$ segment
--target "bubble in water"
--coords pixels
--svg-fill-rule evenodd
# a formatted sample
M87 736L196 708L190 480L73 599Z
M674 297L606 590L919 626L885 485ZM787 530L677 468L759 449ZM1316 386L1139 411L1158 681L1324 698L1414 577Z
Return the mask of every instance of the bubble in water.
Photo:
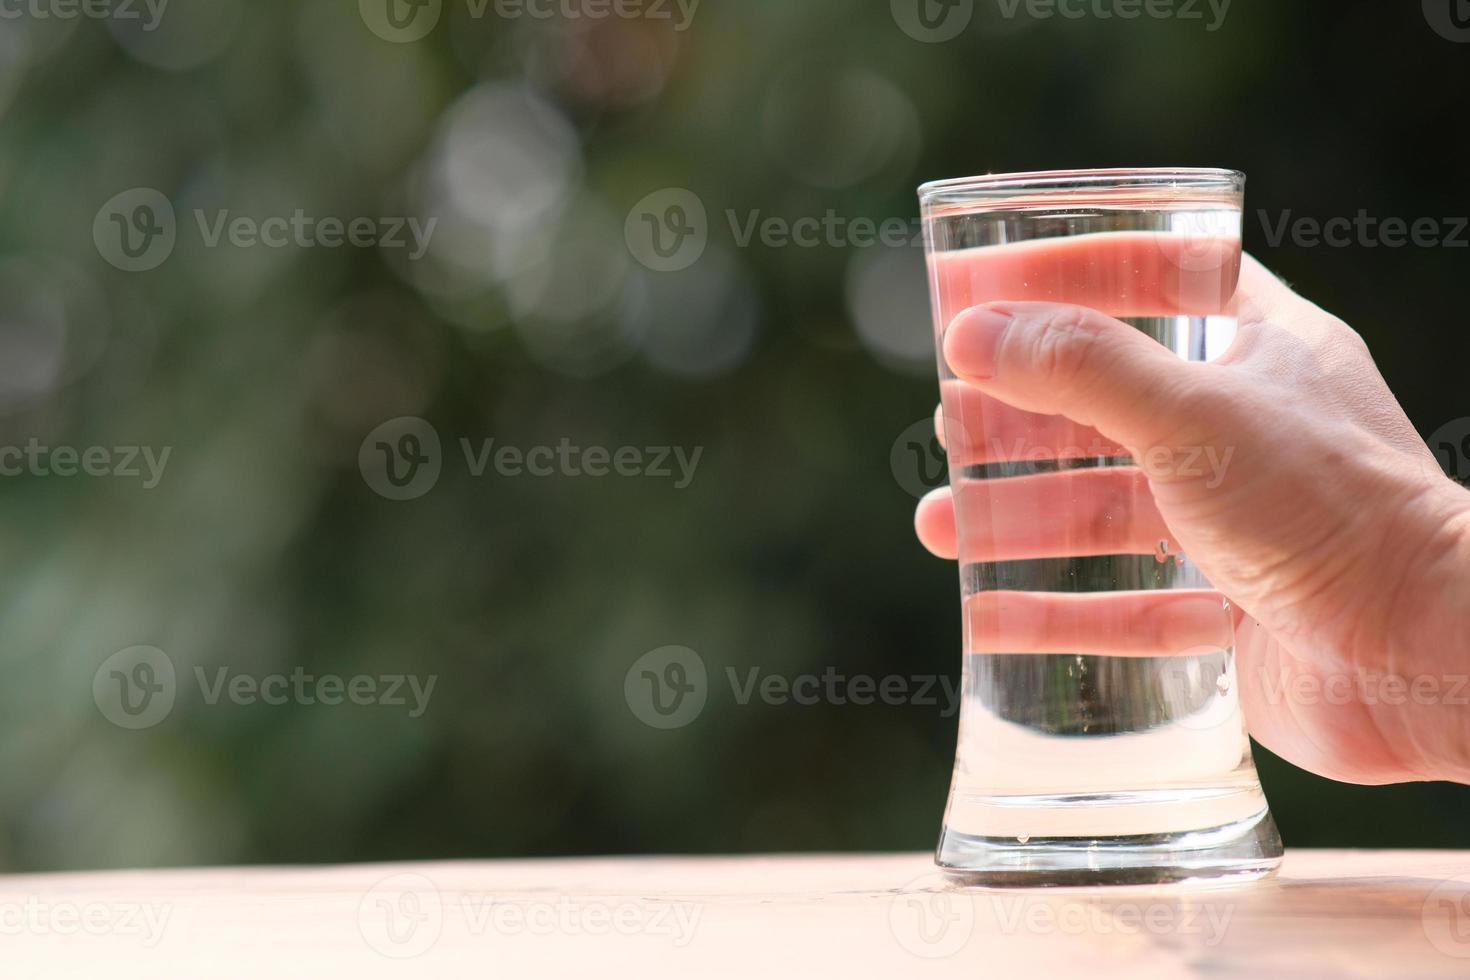
M1181 567L1184 565L1185 560L1184 556L1180 556L1176 558L1176 564Z
M1024 845L1028 843L1030 839L1030 834L1023 834L1022 835L1018 835L1016 839L1018 843Z
M1229 691L1230 685L1229 678L1225 673L1221 673L1217 678L1216 685L1218 692L1223 695Z

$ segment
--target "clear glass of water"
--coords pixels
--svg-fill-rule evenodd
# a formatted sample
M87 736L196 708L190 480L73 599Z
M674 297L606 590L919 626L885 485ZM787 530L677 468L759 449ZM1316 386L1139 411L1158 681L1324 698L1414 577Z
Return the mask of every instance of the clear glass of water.
M1280 861L1282 846L1255 771L1235 688L1233 610L1174 542L1154 507L1144 471L1104 434L1063 417L1021 412L957 380L939 356L945 442L957 520L963 620L963 695L956 765L936 861L965 882L999 885L1137 883L1269 874ZM1235 335L1232 301L1239 279L1244 175L1228 170L1174 169L1048 172L938 181L920 188L936 335L968 307L1002 299L1086 305L1123 320L1185 358L1205 361L1223 354ZM1201 451L1198 467L1222 475L1230 460Z

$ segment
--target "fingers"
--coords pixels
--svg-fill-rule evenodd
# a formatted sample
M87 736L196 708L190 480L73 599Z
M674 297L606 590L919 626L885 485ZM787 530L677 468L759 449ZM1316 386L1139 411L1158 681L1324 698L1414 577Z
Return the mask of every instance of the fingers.
M967 562L1158 553L1161 543L1171 555L1178 549L1154 502L1143 473L1132 466L1062 472L1004 479L966 481L956 490L947 486L931 492L919 502L914 523L921 543L937 557L953 559L963 554ZM963 534L957 532L955 494L969 519Z
M982 591L965 599L965 648L967 653L1057 653L1114 656L1196 656L1232 648L1233 638L1232 624L1221 594L1211 590L1172 590L1153 592L1048 593L1033 592Z
M1225 312L1237 287L1241 264L1241 244L1238 237L1181 234L1173 231L1083 235L937 253L931 257L942 310L960 310L998 299L1076 305L1097 309L1113 317L1216 315Z
M952 466L963 467L1004 462L1042 461L1125 455L1123 448L1094 429L1059 415L1044 415L1014 408L958 379L947 379L941 384L943 401L936 417L937 432Z
M943 336L944 359L959 378L1015 409L1047 415L1062 415L1083 426L1098 429L1135 452L1156 444L1178 427L1177 413L1188 410L1186 397L1208 386L1200 374L1208 366L1188 363L1136 329L1096 311L1074 306L1006 301L968 309L955 318Z
M957 559L958 549L954 508L950 487L939 487L921 499L915 514L915 528L918 538L925 548L938 557L948 559Z
M965 650L974 653L1069 653L1124 656L1159 656L1192 655L1229 648L1233 626L1220 593L1206 590L1174 590L1153 592L1041 593L984 590L965 599ZM941 488L923 498L915 522L921 542L933 553L943 558L956 558L958 548L950 488Z
M1160 656L1197 655L1231 647L1232 624L1220 593L1206 590L1172 590L1153 592L1046 593L984 590L965 599L965 650L972 653L1067 653L1122 656ZM954 558L958 549L950 490L942 487L920 501L916 524L921 542L939 557Z
M1190 411L1209 387L1208 366L1190 363L1119 318L1234 315L1242 262L1238 239L1131 233L968 250L934 256L939 309L964 311L943 328L942 356L957 378L944 380L940 425L958 486L928 495L915 515L919 539L935 554L974 563L1154 553L1162 540L1172 552L1173 539L1155 505L1145 473L1136 467L1103 467L975 478L965 467L996 463L1128 455L1175 444ZM965 598L966 651L981 653L1068 653L1125 656L1168 656L1218 651L1232 646L1232 625L1220 593L1209 590L1025 592L986 589ZM1247 271L1253 312L1282 301L1280 284L1252 262ZM966 516L961 529L955 520L956 507Z
M967 520L957 536L958 551L965 561L1003 561L1126 554L1145 555L1156 553L1162 543L1168 553L1174 550L1168 529L1154 504L1145 474L1134 466L1076 470L1002 479L963 481L952 492L949 509L952 516L956 504Z

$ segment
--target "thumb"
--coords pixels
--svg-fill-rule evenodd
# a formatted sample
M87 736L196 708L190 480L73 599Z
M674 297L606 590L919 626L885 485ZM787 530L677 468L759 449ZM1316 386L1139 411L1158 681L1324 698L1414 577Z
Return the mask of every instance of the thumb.
M1134 451L1164 442L1179 431L1191 404L1210 383L1200 373L1206 366L1188 362L1135 328L1099 312L1079 306L1029 302L998 302L966 309L948 326L943 339L944 359L959 378L1019 410L1062 416L1095 428Z

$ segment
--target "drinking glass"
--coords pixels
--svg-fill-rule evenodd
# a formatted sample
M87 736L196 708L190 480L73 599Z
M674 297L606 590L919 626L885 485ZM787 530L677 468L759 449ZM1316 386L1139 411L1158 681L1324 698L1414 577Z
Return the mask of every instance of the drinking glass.
M1282 846L1255 771L1237 695L1232 608L1177 546L1155 507L1144 471L1103 433L1064 418L1019 411L958 380L943 361L943 332L964 309L991 301L1046 301L1087 306L1121 319L1186 359L1205 361L1223 354L1235 335L1232 301L1239 279L1244 175L1223 169L1170 169L1027 173L938 181L919 188L939 358L943 432L956 515L963 622L963 694L955 768L936 862L966 882L997 885L1135 883L1267 874L1279 864ZM1222 478L1229 456L1212 448L1195 461L1206 478Z

